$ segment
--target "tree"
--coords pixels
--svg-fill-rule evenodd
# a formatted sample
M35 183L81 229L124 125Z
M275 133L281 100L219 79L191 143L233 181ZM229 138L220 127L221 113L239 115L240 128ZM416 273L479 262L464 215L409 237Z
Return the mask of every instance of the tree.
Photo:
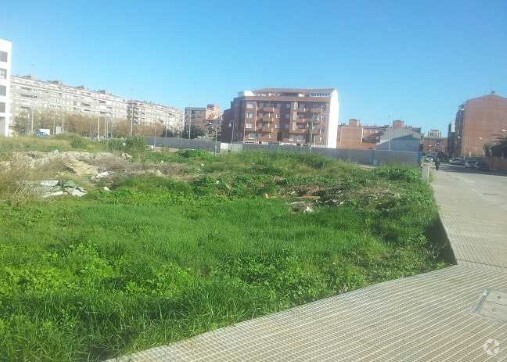
M500 157L504 157L507 156L507 137L503 137L505 138L499 138L497 142L492 146L490 147L490 151L492 156Z
M193 125L190 128L190 138L193 139L200 137L202 137L206 135L206 132L202 129ZM181 136L184 138L188 138L188 125L185 125L185 127Z

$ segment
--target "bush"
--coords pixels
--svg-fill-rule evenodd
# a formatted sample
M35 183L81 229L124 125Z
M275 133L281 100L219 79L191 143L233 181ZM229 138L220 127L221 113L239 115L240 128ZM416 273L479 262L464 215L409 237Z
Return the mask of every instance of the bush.
M128 138L125 143L126 143L126 147L125 148L127 152L137 154L141 153L146 151L147 145L146 140L144 137L138 136L133 136L135 137Z
M87 140L83 137L76 135L72 135L70 139L70 143L72 148L77 149L84 149L88 146L89 142L88 140Z

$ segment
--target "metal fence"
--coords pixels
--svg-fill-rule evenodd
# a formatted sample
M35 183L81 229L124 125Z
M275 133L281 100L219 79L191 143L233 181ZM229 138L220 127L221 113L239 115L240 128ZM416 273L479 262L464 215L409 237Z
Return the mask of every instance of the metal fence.
M183 149L199 149L211 152L230 152L253 151L283 152L296 153L314 153L328 157L365 165L372 165L376 166L384 164L395 163L418 165L420 161L421 156L419 152L400 151L390 150L369 150L347 149L337 149L314 147L272 144L266 145L258 144L222 143L211 140L176 138L149 137L147 140L148 144L158 147L165 147Z

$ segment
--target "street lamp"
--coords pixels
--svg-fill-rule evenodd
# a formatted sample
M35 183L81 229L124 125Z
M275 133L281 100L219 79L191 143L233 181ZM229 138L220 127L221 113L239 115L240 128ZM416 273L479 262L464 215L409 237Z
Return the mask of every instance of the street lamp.
M223 118L222 120L221 116L219 119L215 120L215 139L214 153L215 157L217 153L217 145L218 131L218 127L221 126Z

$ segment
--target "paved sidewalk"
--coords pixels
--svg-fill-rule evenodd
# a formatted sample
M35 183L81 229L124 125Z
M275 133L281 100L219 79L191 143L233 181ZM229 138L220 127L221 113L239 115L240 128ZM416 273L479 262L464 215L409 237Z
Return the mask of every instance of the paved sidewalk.
M507 306L507 301L495 291L507 292L507 177L457 172L445 168L435 174L434 191L441 210L442 221L450 239L458 265L441 270L379 284L224 328L167 346L159 347L117 359L121 361L291 361L297 360L382 361L507 361L507 320L502 320L501 310Z

